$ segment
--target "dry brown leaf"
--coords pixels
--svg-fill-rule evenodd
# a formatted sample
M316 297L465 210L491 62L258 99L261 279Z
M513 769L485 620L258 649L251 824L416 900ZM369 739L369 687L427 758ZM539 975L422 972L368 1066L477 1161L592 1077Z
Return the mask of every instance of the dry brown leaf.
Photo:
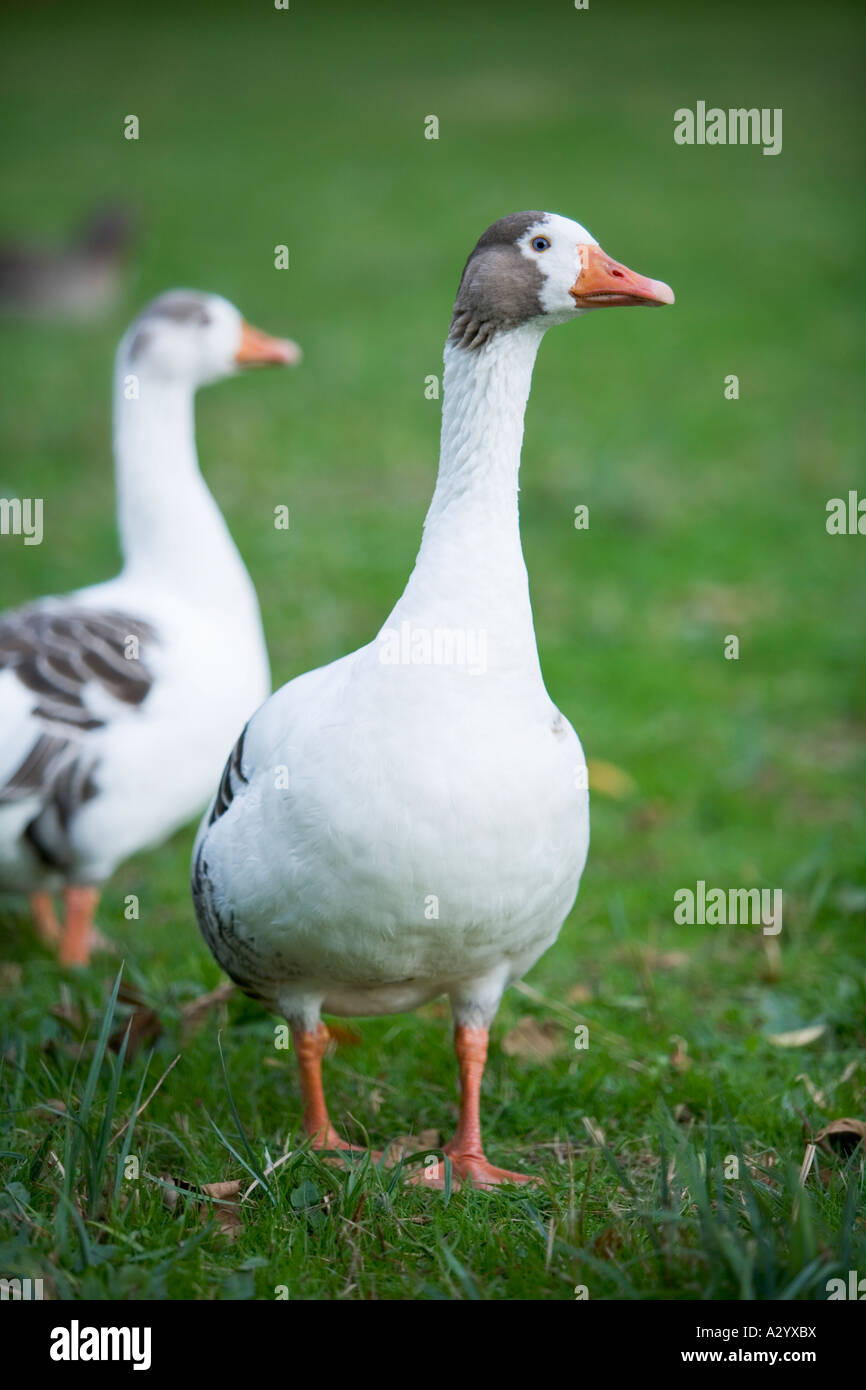
M806 1046L821 1037L826 1030L826 1024L820 1024L780 1033L767 1035L769 1042L776 1046L788 1048Z
M580 982L572 986L569 990L566 996L566 1002L571 1004L582 1003L586 1003L592 1001L593 995L592 989L584 983Z
M13 962L8 962L0 965L0 993L13 992L20 986L23 973L21 965Z
M326 1025L329 1034L330 1040L339 1046L359 1046L362 1041L362 1035L359 1029L350 1026L337 1024L330 1022Z
M59 1002L51 1006L49 1011L51 1015L59 1020L69 1024L77 1031L82 1031L84 1027L81 1012L72 1002L67 990L62 987Z
M387 1145L385 1167L395 1167L401 1158L405 1158L413 1154L440 1148L440 1132L434 1128L420 1131L417 1135L402 1135L393 1140Z
M657 958L654 967L663 970L679 969L689 965L691 958L687 952L679 950L673 950L666 952L662 952Z
M240 1197L242 1184L240 1180L230 1180L210 1183L197 1186L184 1179L174 1178L166 1173L161 1173L160 1189L162 1200L172 1212L176 1210L182 1194L187 1194L194 1198L209 1197L211 1201L197 1205L199 1217L204 1224L214 1219L221 1233L232 1242L243 1228L240 1212Z
M777 1180L767 1173L766 1169L776 1168L777 1162L777 1155L771 1151L767 1151L753 1157L745 1156L750 1176L754 1182L760 1182L769 1187L779 1186Z
M133 1012L125 1018L119 1015L118 1026L109 1038L108 1047L118 1053L128 1030L129 1036L127 1047L127 1055L132 1058L141 1046L157 1040L163 1032L161 1018L131 981L122 981L117 996L119 1004L129 1006Z
M674 1050L670 1058L673 1068L680 1072L684 1072L691 1068L692 1064L692 1060L688 1053L688 1041L677 1035L674 1035L670 1038L674 1045Z
M171 1212L175 1211L177 1207L181 1188L177 1183L166 1174L161 1174L160 1191L160 1195L163 1202Z
M815 1134L815 1143L821 1146L825 1151L846 1156L853 1152L859 1144L866 1148L866 1122L849 1118L842 1118L830 1122Z
M673 950L661 952L652 947L648 946L641 949L641 955L644 962L650 970L673 970L682 968L690 964L691 958L687 952L680 950Z
M637 791L637 784L629 774L615 764L599 759L589 759L587 763L588 778L590 791L617 800L625 800Z
M190 1030L199 1026L211 1010L228 1001L236 991L235 985L230 982L224 982L211 991L197 997L183 1005L181 1011L183 1027Z
M602 1259L612 1259L623 1246L623 1238L621 1232L614 1226L603 1229L595 1238L592 1245L593 1252Z
M531 1016L524 1016L503 1038L501 1048L506 1055L518 1057L538 1062L545 1061L561 1053L564 1049L565 1038L563 1028L553 1020L539 1021Z
M241 1180L231 1180L204 1184L200 1187L201 1192L212 1198L212 1204L203 1204L199 1210L203 1220L215 1219L220 1230L230 1242L235 1240L244 1227L240 1215L240 1202L226 1200L239 1197L241 1190Z
M670 810L666 803L657 799L645 802L632 813L630 824L635 831L651 830L656 826L662 824L669 818Z
M239 1195L241 1190L241 1180L225 1180L201 1185L201 1192L215 1200L225 1200Z
M145 1006L136 1006L129 1017L121 1022L120 1026L113 1032L108 1041L108 1047L118 1053L128 1030L127 1057L132 1058L142 1046L157 1040L163 1031L160 1018L154 1010Z

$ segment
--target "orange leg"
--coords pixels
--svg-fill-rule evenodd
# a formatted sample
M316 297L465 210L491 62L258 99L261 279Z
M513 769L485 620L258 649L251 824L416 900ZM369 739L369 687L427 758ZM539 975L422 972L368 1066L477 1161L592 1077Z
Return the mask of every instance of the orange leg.
M330 1121L324 1096L322 1081L322 1060L327 1049L330 1034L326 1025L320 1021L315 1031L308 1031L292 1028L292 1036L298 1060L302 1097L304 1102L303 1123L305 1132L312 1137L312 1149L333 1149L348 1150L357 1148L340 1139Z
M52 893L40 891L30 895L30 907L38 937L44 944L54 946L61 938L61 928L55 911Z
M534 1180L529 1176L498 1168L488 1162L483 1152L480 1119L480 1099L481 1083L488 1050L488 1029L459 1025L455 1028L454 1043L459 1065L461 1089L459 1115L455 1136L443 1149L450 1159L455 1187L469 1177L476 1187L491 1187L507 1182L526 1183ZM420 1184L438 1188L444 1187L444 1164L436 1164L413 1180Z
M100 889L90 886L69 885L64 889L65 921L59 955L61 964L68 966L86 966L89 962L92 939L92 928L93 918L100 895Z

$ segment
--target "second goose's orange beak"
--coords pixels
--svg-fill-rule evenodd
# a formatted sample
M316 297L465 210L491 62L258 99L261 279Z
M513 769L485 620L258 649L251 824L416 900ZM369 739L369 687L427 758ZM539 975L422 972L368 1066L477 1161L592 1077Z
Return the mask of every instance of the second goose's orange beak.
M570 292L579 308L586 309L602 307L657 306L674 304L675 298L672 289L663 282L643 277L611 259L597 244L587 244L579 247L582 269Z
M301 360L302 355L300 347L293 341L272 337L245 322L242 325L241 340L235 359L237 365L244 366L272 364L295 365Z

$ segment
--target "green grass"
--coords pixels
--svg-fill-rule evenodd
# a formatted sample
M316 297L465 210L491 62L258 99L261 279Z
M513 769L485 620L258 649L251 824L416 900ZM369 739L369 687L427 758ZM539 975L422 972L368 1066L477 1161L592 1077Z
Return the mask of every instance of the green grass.
M529 408L520 502L544 678L593 758L615 763L635 781L631 795L593 798L593 844L578 902L558 942L501 1009L483 1094L491 1159L541 1174L538 1190L441 1194L408 1187L395 1169L335 1170L301 1148L243 1203L239 1238L228 1240L199 1185L249 1176L295 1145L300 1108L291 1055L274 1048L274 1019L238 997L189 1032L181 1008L221 979L195 928L186 885L192 829L121 868L104 895L99 923L125 956L125 975L160 1016L162 1035L122 1060L110 1006L116 963L64 978L10 905L0 949L2 1168L0 1275L44 1276L56 1297L272 1298L280 1285L294 1298L566 1298L584 1284L592 1298L824 1297L827 1277L866 1266L862 1155L821 1155L802 1190L797 1179L807 1140L830 1119L865 1112L863 538L826 535L825 502L865 483L859 464L863 200L857 153L860 24L853 6L752 8L595 5L580 13L563 4L397 7L76 7L75 16L14 6L5 23L11 58L0 98L7 233L59 235L92 197L128 196L144 216L143 241L124 303L99 326L1 325L0 495L43 495L47 539L38 549L1 537L5 606L100 579L118 562L110 493L109 367L126 321L149 296L180 283L227 293L255 323L303 343L304 368L210 389L198 404L200 458L259 587L277 684L369 640L406 582L435 472L439 406L424 398L424 377L436 371L458 272L478 232L503 212L539 205L584 220L611 255L674 286L677 308L658 314L599 314L544 343ZM451 1128L457 1112L447 1013L436 1003L414 1015L362 1023L359 1046L340 1046L325 1071L334 1119L356 1142ZM675 147L672 111L697 101L784 108L784 152ZM783 888L786 902L778 956L755 928L675 926L672 894L696 883ZM503 1054L497 1043L526 1015L549 1027L558 1050L543 1061ZM780 1048L769 1037L820 1022L824 1032L807 1046ZM141 118L138 144L121 139L124 115ZM273 246L290 246L291 271L273 270ZM278 502L292 509L288 534L270 524ZM426 114L440 116L440 141L422 139ZM726 634L740 636L740 661L722 659ZM588 532L571 525L578 502L591 506ZM589 1023L589 1050L573 1049L574 1025ZM740 400L724 400L724 376L740 376ZM178 1055L141 1117L121 1131ZM141 920L124 919L126 895L139 896ZM723 1177L728 1156L740 1157L740 1178Z

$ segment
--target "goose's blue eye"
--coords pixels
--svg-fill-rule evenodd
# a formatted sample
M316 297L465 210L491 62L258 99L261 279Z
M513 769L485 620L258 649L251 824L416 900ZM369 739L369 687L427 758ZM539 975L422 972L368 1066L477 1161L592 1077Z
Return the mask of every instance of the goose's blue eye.
M543 236L537 236L531 240L532 249L540 253L550 248L551 243L549 239Z

